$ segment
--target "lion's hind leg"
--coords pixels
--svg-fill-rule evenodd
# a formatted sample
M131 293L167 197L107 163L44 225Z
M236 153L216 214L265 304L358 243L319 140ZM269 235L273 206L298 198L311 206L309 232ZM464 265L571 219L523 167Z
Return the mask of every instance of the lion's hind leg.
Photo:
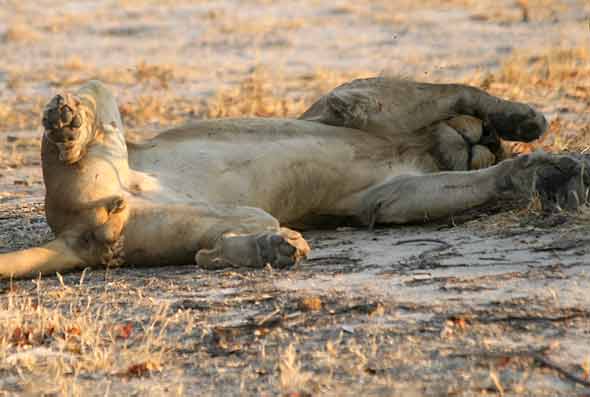
M96 137L97 129L111 128L123 132L123 127L117 104L113 96L107 87L99 81L92 80L84 84L74 93L64 93L54 96L46 105L43 113L42 122L45 132L45 138L59 149L59 158L67 164L72 164L77 162L83 157L88 146Z
M476 171L454 172L445 172L421 175L402 175L393 177L384 183L373 187L363 193L357 212L361 222L372 227L375 223L390 224L400 224L414 222L422 222L451 215L486 203L499 197L516 198L530 198L534 192L540 195L544 209L563 208L572 210L588 202L588 186L590 186L590 170L585 160L563 155L553 155L545 153L535 153L503 161L495 166Z

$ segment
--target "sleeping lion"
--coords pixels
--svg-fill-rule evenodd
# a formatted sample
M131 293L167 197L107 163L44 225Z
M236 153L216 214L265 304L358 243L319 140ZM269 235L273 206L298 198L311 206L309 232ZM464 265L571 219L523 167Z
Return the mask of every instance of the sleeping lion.
M26 277L94 266L117 265L175 265L195 263L206 270L230 267L291 267L307 255L310 248L300 233L286 227L303 229L317 226L399 224L421 222L447 216L504 197L524 197L538 191L545 204L563 208L576 208L587 201L590 175L582 160L569 156L540 153L505 159L500 139L528 142L537 139L548 128L544 116L526 104L503 100L470 86L450 84L428 84L392 78L369 78L344 84L318 100L299 119L223 119L198 121L168 130L141 144L127 144L118 105L107 87L99 81L89 81L76 92L57 95L46 106L43 116L42 166L46 192L45 204L47 220L56 237L46 245L0 255L0 277Z

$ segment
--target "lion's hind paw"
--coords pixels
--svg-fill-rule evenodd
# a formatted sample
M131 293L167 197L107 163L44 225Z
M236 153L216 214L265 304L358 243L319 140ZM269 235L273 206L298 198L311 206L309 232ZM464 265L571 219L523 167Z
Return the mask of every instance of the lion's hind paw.
M515 166L510 177L512 189L516 192L532 193L540 199L541 206L544 211L563 210L575 210L589 202L590 176L590 161L586 158L574 155L559 155L540 152L520 156L513 160Z
M80 103L80 99L75 95L67 93L68 94L59 94L52 98L46 106L43 114L42 123L45 129L50 132L55 141L64 142L71 140L75 138L75 131L82 126L82 118L78 110Z

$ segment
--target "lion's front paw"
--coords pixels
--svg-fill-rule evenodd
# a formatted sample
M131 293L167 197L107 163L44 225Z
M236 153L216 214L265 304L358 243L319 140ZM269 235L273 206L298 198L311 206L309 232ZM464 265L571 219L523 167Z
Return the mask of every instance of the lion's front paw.
M217 269L231 267L263 268L267 265L277 268L287 268L291 267L307 256L311 248L299 233L286 228L281 228L280 232L264 232L255 234L237 235L228 234L222 237L212 250L199 250L195 258L198 265L207 269Z
M287 268L291 267L306 257L310 250L309 246L300 233L286 228L281 228L280 233L272 233L264 234L259 237L257 242L259 249L260 261L260 265L265 266L268 264L277 268Z
M483 169L492 166L504 158L504 152L498 135L489 123L485 123L481 120L471 116L459 115L439 124L435 134L436 143L433 153L437 156L442 169L458 171Z
M514 107L513 111L495 113L488 115L488 120L503 139L512 141L531 142L542 136L548 128L548 124L546 119L543 114L524 104L519 104Z
M512 165L508 173L503 179L509 183L504 188L515 193L538 194L544 210L564 209L569 210L575 210L581 205L588 203L590 183L590 161L582 157L577 157L569 155L556 155L540 152L521 156L511 161Z

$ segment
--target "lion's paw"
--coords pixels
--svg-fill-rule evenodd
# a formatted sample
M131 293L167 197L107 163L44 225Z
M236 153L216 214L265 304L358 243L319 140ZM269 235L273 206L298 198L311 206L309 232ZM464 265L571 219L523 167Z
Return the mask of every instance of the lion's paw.
M490 124L471 116L458 115L440 124L436 132L437 143L434 152L440 161L443 169L457 171L482 169L487 168L501 161L505 156L499 137Z
M203 249L197 252L195 259L198 265L206 269L237 268L243 267L250 268L262 268L268 265L274 268L290 268L306 257L311 249L300 233L284 228L277 232L264 232L255 234L237 235L228 234L222 237L213 249L207 250Z
M588 203L590 183L590 162L586 158L567 155L557 155L539 152L523 155L508 162L511 166L504 178L504 189L517 194L537 194L544 210L564 209L569 210L575 210L580 206Z
M44 109L42 123L49 141L56 145L59 150L60 159L68 164L72 164L78 161L83 154L84 147L90 138L92 130L92 112L88 112L78 96L69 93L57 95L51 99Z
M293 266L301 260L306 257L310 250L308 243L303 238L301 234L295 231L282 227L279 233L272 233L262 234L257 240L257 244L259 249L260 263L263 266L270 265L276 268L288 268Z
M82 120L81 116L78 112L78 108L80 104L80 99L75 95L67 93L62 95L60 94L53 97L44 109L42 123L45 129L52 132L52 136L57 141L65 142L75 138L75 131L80 128L82 124Z

